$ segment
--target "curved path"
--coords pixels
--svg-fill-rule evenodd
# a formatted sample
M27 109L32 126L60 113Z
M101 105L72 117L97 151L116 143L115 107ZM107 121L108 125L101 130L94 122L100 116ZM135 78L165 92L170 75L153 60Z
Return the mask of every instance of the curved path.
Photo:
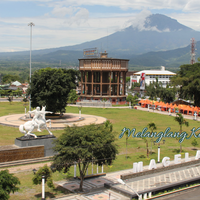
M81 119L79 119L79 114L69 113L64 114L70 117L66 120L56 120L52 119L51 122L51 129L62 129L66 127L67 126L72 126L74 125L79 126L83 126L91 124L100 124L104 123L107 119L103 117L92 115L81 114ZM19 127L19 126L24 124L26 122L20 119L24 117L24 114L14 114L12 115L8 115L0 117L0 125L10 126L15 127Z

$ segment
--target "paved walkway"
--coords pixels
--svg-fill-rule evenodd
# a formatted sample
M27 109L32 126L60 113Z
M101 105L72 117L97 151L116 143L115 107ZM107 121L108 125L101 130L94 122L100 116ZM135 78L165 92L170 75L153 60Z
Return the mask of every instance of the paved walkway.
M72 194L57 198L54 200L91 200L95 199L108 200L110 195L110 200L126 200L131 199L112 190L104 188L104 183L108 183L113 184L115 188L123 189L132 193L134 192L126 186L122 185L118 183L117 179L119 179L121 175L131 173L134 171L132 169L129 169L116 172L108 173L104 176L97 177L93 178L89 178L84 180L83 189L84 187L85 193L83 194L79 194L75 193L75 189L79 188L80 180L78 179L74 179L58 181L55 183L72 192ZM125 181L127 185L128 185L135 190L140 194L143 191L149 189L154 188L168 184L191 179L200 176L200 163L188 166L170 170L143 176L138 177L131 179ZM45 164L40 162L39 164L35 164L13 167L8 169L10 173L17 173L27 171L32 171L32 169L41 167ZM163 165L161 163L157 164L157 168L159 168ZM143 171L148 170L148 166L144 166ZM46 163L49 167L50 162ZM175 163L172 160L171 165ZM190 160L194 160L193 156ZM180 162L184 162L183 158Z
M148 112L152 112L153 114L153 112L158 114L169 115L175 117L176 115L176 113L170 113L167 111L162 111L154 110L146 108L142 108L141 106L136 106L138 110L140 110ZM182 114L186 120L187 119L194 120L194 116L190 115ZM200 117L197 117L196 120L199 121L200 121Z
M139 194L146 190L151 189L169 184L187 180L200 176L200 163L193 165L179 168L152 174L138 177L131 179L125 181L127 185L136 190ZM129 192L134 193L128 187L118 183L117 179L119 179L121 175L129 173L133 173L132 168L127 170L119 171L118 172L108 173L104 176L96 178L92 178L84 180L83 188L87 191L86 194L75 194L69 197L56 198L57 200L78 199L82 200L89 199L105 199L105 200L109 199L109 193L113 200L123 200L130 199L112 190L104 188L104 183L109 183L114 184L115 189L122 189ZM79 179L74 179L72 180L68 180L58 181L57 184L71 191L71 192L75 192L74 190L78 188L80 183ZM161 163L157 164L157 168L163 167ZM148 170L148 166L144 166L143 170ZM194 161L194 156L190 159ZM172 160L171 165L175 163ZM183 158L181 162L185 162Z
M97 124L101 124L105 122L106 120L106 118L98 116L92 115L81 114L81 120L79 120L79 114L69 113L64 114L69 116L69 117L65 122L61 121L59 123L59 120L56 121L52 119L52 121L51 125L52 129L62 129L66 127L67 126L71 126L75 125L78 126L83 126L88 125L93 123ZM12 115L8 115L0 117L0 124L3 125L17 127L24 124L26 122L20 119L20 118L24 117L24 114L14 114ZM71 122L70 120L71 118Z

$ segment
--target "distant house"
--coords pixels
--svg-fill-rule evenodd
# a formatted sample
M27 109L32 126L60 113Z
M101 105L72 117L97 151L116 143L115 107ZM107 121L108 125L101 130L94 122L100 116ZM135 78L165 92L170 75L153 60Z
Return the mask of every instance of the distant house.
M18 87L22 85L19 81L15 81L10 84L13 86L17 86Z
M23 94L26 94L26 90L28 89L29 85L28 83L22 83L21 87L23 91Z
M145 74L145 84L148 85L151 83L156 82L156 79L158 79L158 82L162 83L162 86L165 87L170 83L170 78L176 75L177 74L170 71L164 69L166 68L163 66L161 66L161 70L143 70L135 73L131 76L130 77L130 86L129 86L131 89L132 84L135 82L139 83L140 81L141 74Z
M11 83L8 89L11 90L17 90L19 87L21 90L21 85L22 85L19 81L15 81Z
M4 90L8 90L10 85L11 84L6 84L4 85L0 85L1 89Z
M184 105L195 105L193 103L188 100L181 99L177 99L179 100L174 100L176 101L172 102L172 105L176 104L177 105L181 104Z

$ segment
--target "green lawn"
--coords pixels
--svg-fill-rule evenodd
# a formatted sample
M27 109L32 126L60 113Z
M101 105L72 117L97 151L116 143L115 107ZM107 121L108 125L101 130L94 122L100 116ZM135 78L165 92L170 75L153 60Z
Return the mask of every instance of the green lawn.
M179 127L177 123L172 116L163 115L154 113L131 109L88 108L82 107L82 114L89 114L101 116L106 118L113 123L113 129L115 133L116 137L116 143L119 149L119 154L114 162L112 166L105 166L104 169L105 172L109 172L132 168L134 162L143 161L145 166L149 164L150 159L157 159L157 145L152 144L152 148L153 154L146 158L146 145L143 139L129 137L128 142L128 146L127 153L128 158L126 160L126 154L125 135L121 140L118 137L124 127L132 129L136 127L136 132L141 131L148 123L153 122L157 125L157 132L164 131L167 127L171 127L171 131L175 132L179 132ZM17 128L8 127L4 126L0 126L0 135L1 139L0 141L0 145L9 145L14 144L15 137L19 137L22 135ZM177 139L173 138L165 138L165 145L161 140L161 159L166 156L170 157L172 161L180 146ZM12 102L11 104L8 102L4 103L0 103L0 116L16 113L23 113L24 111L23 102L16 103ZM25 184L23 181L23 176L19 175L21 182L23 183L21 187L21 191L26 193L30 190L34 190L34 192L41 191L39 186L32 186L31 178L25 180ZM190 140L185 140L182 144L183 149L183 153L182 157L184 157L184 153L188 152L190 156L194 156L196 153L191 144L191 143L194 138L193 136ZM192 120L188 120L189 122L189 127L183 126L183 130L190 134L193 127L197 128L200 126L200 122ZM67 113L78 113L78 108L74 107L67 107L66 110ZM63 130L52 130L53 134L58 137L59 135L63 133ZM17 197L14 194L11 199L23 199L23 196ZM57 175L56 180L62 179L63 175ZM197 139L198 144L197 149L200 147L200 140ZM42 131L41 135L42 134L47 134L47 131ZM56 195L55 191L48 191L53 194ZM151 142L149 142L149 149L151 149ZM28 176L32 176L32 173L28 172ZM73 174L73 169L71 169L71 174ZM26 184L29 187L25 187ZM35 196L33 199L37 199Z

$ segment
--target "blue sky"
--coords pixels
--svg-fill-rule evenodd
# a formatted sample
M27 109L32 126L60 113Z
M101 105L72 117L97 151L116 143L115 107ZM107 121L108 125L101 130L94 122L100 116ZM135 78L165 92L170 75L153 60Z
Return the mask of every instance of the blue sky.
M32 22L36 25L32 29L33 49L42 49L80 44L80 43L97 39L123 29L129 26L137 26L142 24L147 16L157 13L166 15L177 20L178 22L187 26L195 30L200 31L200 0L116 0L36 0L0 0L0 52L8 52L28 50L30 49L30 30L29 23Z

